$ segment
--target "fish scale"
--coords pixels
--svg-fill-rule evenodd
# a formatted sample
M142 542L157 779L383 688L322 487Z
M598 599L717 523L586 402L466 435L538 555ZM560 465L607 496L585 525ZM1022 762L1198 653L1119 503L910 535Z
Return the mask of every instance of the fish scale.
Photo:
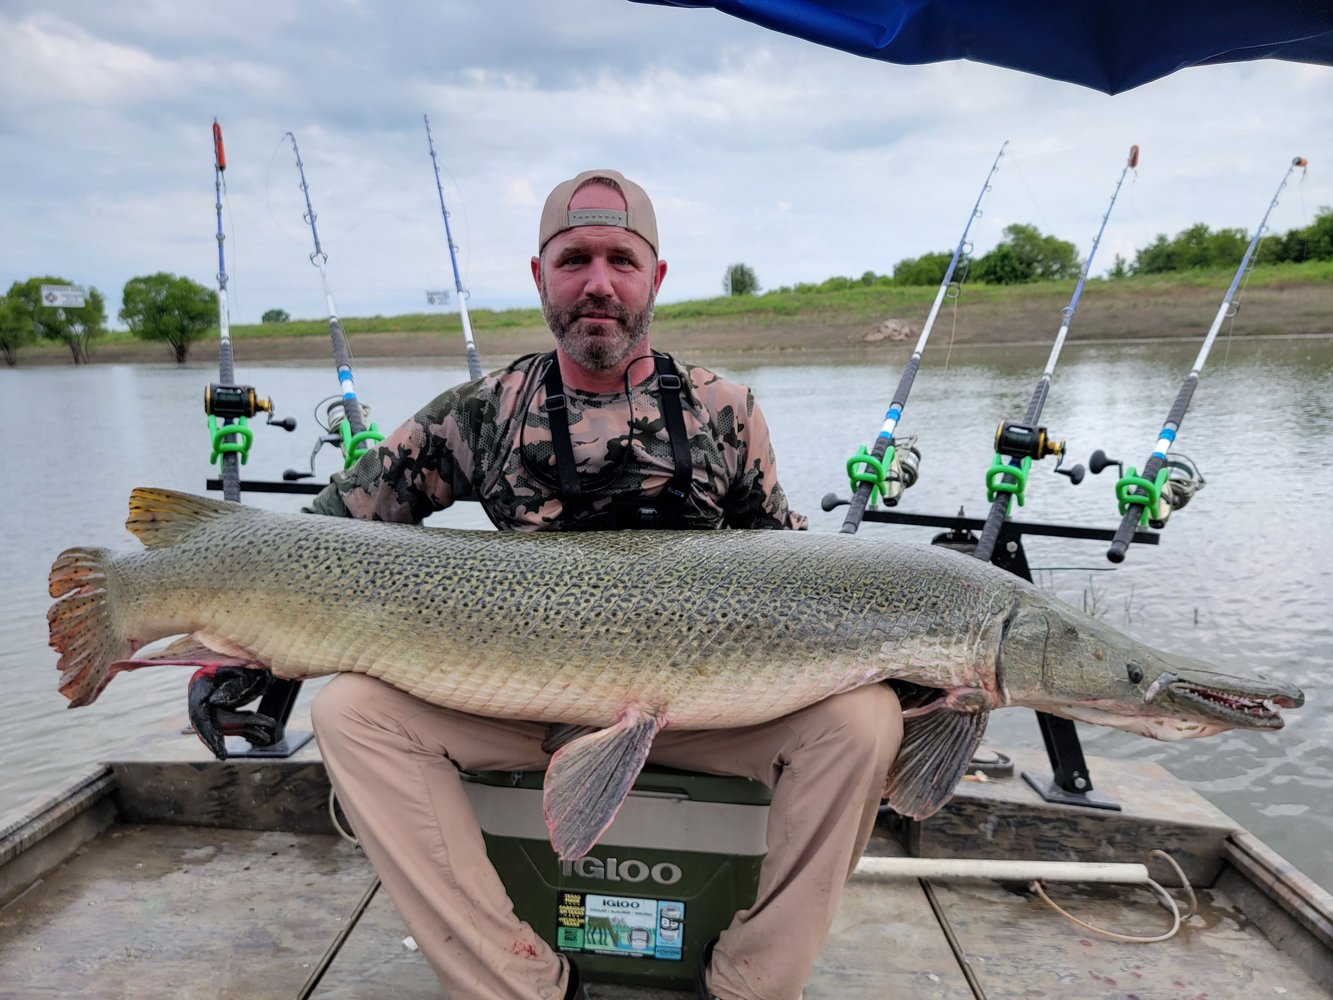
M514 533L448 530L272 512L143 487L132 492L128 527L147 548L127 555L80 547L61 554L51 572L50 644L60 653L60 689L74 706L90 703L117 671L168 663L248 665L298 679L343 671L369 674L440 706L480 715L601 728L569 742L550 761L545 792L553 843L562 857L580 857L610 823L660 727L717 728L758 724L867 683L902 680L939 693L924 700L915 695L905 716L905 741L887 784L890 804L907 816L927 816L946 801L983 733L988 710L1016 704L1168 740L1203 735L1235 727L1278 729L1278 708L1299 706L1304 696L1290 685L1220 674L1194 661L1152 649L990 565L944 549L829 534L769 531ZM138 651L148 642L183 633L189 641L155 653ZM569 788L602 788L594 802L570 801Z

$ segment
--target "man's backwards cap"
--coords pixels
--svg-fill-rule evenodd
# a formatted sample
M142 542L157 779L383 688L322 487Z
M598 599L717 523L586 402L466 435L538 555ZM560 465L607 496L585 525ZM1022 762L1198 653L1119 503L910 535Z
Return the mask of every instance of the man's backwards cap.
M540 221L538 254L557 233L581 226L614 226L636 233L652 247L654 254L658 253L658 238L655 214L650 200L644 189L615 170L589 170L559 184L552 190L545 203ZM607 208L570 210L569 203L575 192L589 181L597 178L602 178L613 182L624 198L627 208L623 212Z

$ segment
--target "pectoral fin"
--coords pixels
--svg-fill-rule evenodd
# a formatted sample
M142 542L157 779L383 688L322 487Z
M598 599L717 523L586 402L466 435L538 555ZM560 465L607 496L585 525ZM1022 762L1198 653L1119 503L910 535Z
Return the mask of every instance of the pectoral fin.
M942 709L904 720L904 735L900 751L888 775L884 793L893 809L902 815L923 820L942 807L952 796L984 734L989 712L965 713Z
M625 712L614 726L574 739L555 753L547 770L543 794L543 809L552 845L562 860L576 859L586 854L611 824L646 760L654 737L660 728L659 719L632 708Z

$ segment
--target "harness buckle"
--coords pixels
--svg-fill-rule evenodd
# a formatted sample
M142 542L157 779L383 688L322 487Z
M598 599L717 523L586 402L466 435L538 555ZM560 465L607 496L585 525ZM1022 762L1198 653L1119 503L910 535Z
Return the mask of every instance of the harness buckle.
M658 377L659 388L665 390L675 392L680 391L682 386L682 379L677 373L661 373Z
M544 408L547 413L566 409L567 405L566 397L564 393L559 393L552 395L548 395L544 403Z

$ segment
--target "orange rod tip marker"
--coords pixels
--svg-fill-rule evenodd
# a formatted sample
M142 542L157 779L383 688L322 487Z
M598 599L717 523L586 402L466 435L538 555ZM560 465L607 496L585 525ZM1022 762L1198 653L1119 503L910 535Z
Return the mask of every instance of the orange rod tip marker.
M225 171L226 167L226 161L221 126L215 119L213 126L213 135L215 150L215 160L218 171Z
M1136 168L1138 164L1139 154L1139 146L1136 144L1131 146L1129 154L1128 162L1129 168Z

